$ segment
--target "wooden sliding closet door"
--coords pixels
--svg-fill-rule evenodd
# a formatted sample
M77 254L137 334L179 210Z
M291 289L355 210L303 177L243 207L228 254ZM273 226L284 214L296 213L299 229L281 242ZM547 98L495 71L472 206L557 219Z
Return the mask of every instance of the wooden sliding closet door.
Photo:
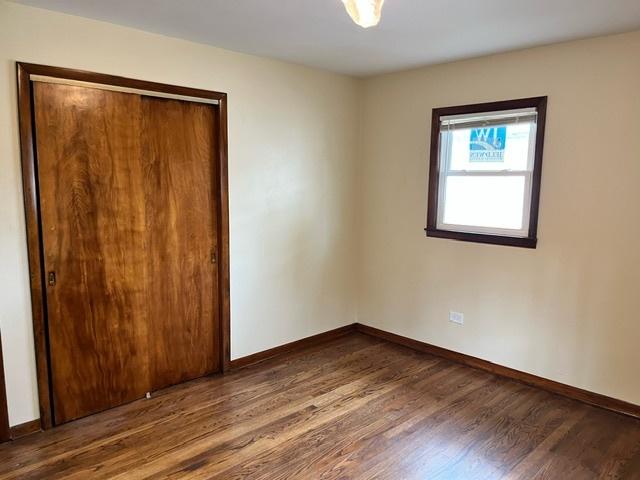
M214 186L216 141L215 106L79 86L34 82L34 110L50 354L50 364L54 419L56 425L142 397L148 392L217 371L220 366L216 250L216 210Z
M141 397L148 390L149 366L147 351L147 291L144 278L147 266L144 201L144 174L140 160L141 98L136 95L50 83L34 82L34 101L40 199L50 346L50 359L55 423L61 423Z
M148 235L147 257L149 277L148 309L151 388L153 390L205 375L219 370L219 354L213 355L219 345L218 310L215 295L217 285L215 205L213 192L215 139L214 113L212 105L149 97L142 97L142 134L145 187L146 222Z

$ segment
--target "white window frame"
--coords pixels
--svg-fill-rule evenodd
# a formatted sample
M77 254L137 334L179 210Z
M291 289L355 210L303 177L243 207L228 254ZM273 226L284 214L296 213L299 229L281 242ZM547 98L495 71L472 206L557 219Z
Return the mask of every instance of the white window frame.
M440 118L439 132L440 136L438 156L439 169L438 192L437 229L447 231L524 238L529 237L529 233L532 192L532 180L534 171L537 128L537 111L535 107L521 109L503 110L473 114L465 114L445 116ZM449 177L483 177L481 176L501 177L516 176L525 178L522 223L522 229L510 229L445 223L443 220L446 202L447 181ZM497 125L506 125L516 123L519 117L536 118L529 134L529 146L526 170L503 169L499 170L451 170L451 154L453 137L452 133L445 130L452 124L476 124L483 121ZM500 123L500 119L504 119L505 123Z

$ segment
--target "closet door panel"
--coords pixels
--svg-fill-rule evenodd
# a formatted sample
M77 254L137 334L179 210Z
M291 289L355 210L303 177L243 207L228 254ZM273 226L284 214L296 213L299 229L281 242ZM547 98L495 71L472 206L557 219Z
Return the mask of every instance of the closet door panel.
M216 207L213 190L215 169L214 155L217 150L215 130L215 106L205 104L148 97L142 97L142 155L145 180L145 202L147 241L146 249L147 273L149 284L147 303L151 385L153 390L205 375L219 370L219 320L217 292L216 237Z
M54 416L58 424L142 397L149 390L148 313L146 272L148 262L144 186L145 178L140 160L141 142L141 96L104 90L49 83L34 82L34 105L42 233L43 243Z

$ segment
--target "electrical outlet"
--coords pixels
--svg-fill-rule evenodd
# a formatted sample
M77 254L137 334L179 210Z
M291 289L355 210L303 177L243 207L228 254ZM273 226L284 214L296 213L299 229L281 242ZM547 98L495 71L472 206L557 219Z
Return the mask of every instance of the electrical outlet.
M459 312L450 311L449 316L449 321L456 324L463 325L464 325L464 314Z

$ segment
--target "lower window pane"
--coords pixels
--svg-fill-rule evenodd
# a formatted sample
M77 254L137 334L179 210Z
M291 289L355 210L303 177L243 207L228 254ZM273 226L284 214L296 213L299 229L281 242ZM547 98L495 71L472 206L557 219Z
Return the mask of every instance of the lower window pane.
M446 224L492 228L520 230L523 228L523 205L525 194L525 176L449 176L446 180L443 217L442 222Z

